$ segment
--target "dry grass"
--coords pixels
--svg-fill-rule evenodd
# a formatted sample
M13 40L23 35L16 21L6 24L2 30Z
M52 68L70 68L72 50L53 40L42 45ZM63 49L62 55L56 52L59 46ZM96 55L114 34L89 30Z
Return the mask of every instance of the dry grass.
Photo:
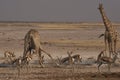
M19 26L17 27L22 26L20 27L24 26L22 27L29 26L34 26L32 27L36 26L41 28L39 29L74 29L83 28L94 27L98 26L96 27L100 26L104 26L103 23L86 23L88 22L84 23L85 22L77 23L71 23L61 22L57 23L56 21L56 23L52 22L44 23L45 22L41 23L43 22L38 23L40 22L32 23L20 22L16 23L18 22L11 22L13 23L8 22L6 23L2 22L1 21L0 26L17 26L15 27ZM120 26L120 24L118 23L113 23L114 26Z
M53 44L59 46L72 46L85 47L104 47L104 41L102 40L52 40L50 41L51 40L44 42L41 43L45 44L43 43ZM118 42L118 47L120 47L120 42Z
M103 24L99 23L14 23L16 22L11 23L7 22L9 23L0 23L0 26L6 26L4 27L9 26L14 26L19 27L19 26L23 27L28 26L28 27L33 26L33 27L36 26L41 28L39 29L56 29L54 30L59 29L73 29L84 28L98 26L103 26Z
M53 41L48 41L49 44L62 45L67 45L65 44L70 45L71 45L83 47L91 47L100 46L104 46L104 44L102 40L51 40Z

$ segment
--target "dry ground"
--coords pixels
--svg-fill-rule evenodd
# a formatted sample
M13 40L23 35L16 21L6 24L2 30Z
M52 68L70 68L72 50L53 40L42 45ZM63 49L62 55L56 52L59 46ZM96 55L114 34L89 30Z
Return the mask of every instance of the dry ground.
M99 23L0 23L0 54L1 60L0 59L1 64L4 60L2 59L4 51L7 50L9 50L14 51L17 56L17 57L21 55L22 57L23 49L23 40L26 33L31 29L36 29L39 31L41 38L41 42L44 50L48 52L55 58L58 56L63 56L61 57L67 56L67 51L73 51L74 54L80 54L84 60L90 57L94 57L96 60L97 55L104 49L104 45L103 38L99 39L98 36L103 33L104 33L104 28L103 24ZM46 68L40 68L38 64L33 64L37 59L37 57L35 57L31 63L31 67L29 71L27 73L26 69L22 69L21 72L21 74L18 78L17 73L17 69L14 68L9 66L5 67L1 66L0 69L0 80L46 80L119 80L120 76L120 70L119 65L117 66L112 66L111 70L112 72L111 73L107 73L107 66L105 66L101 67L102 73L98 73L96 64L90 65L83 65L83 64L72 66L63 67L57 68L53 65L46 65ZM120 29L119 24L114 24L116 28L119 33ZM120 44L118 41L118 51L120 47L119 44ZM49 59L48 58L45 54L45 59Z
M0 80L119 80L120 78L120 72L114 72L110 73L104 72L100 73L96 72L92 72L93 69L97 70L94 68L96 67L92 68L94 67L86 68L88 67L84 68L76 68L78 69L70 68L54 68L48 67L50 68L43 68L45 69L38 67L33 67L35 68L31 68L31 71L30 69L28 73L25 69L21 71L21 73L19 77L18 78L17 71L18 70L11 68L0 68ZM86 69L88 70L90 71L86 71ZM87 72L84 72L85 71Z

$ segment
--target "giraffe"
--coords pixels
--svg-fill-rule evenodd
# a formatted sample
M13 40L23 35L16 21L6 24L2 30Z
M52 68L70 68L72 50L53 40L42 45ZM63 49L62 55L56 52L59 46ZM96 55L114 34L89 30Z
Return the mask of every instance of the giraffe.
M44 65L43 65L42 52L43 52L48 55L51 59L58 66L60 65L55 62L55 60L52 58L52 56L48 53L42 49L42 47L40 42L40 35L39 34L39 32L36 29L30 29L26 34L24 39L24 52L23 52L23 58L25 58L26 57L26 55L30 55L34 53L34 54L38 54L38 58L39 58L39 64L41 65L41 67L44 67ZM34 52L32 53L32 52Z
M114 27L111 22L106 15L104 11L103 5L101 4L99 4L99 8L98 8L101 14L103 21L103 22L105 26L104 40L105 44L105 53L107 49L107 45L109 49L109 56L110 58L112 53L113 55L116 51L117 39L118 35L117 37L117 32L114 28Z

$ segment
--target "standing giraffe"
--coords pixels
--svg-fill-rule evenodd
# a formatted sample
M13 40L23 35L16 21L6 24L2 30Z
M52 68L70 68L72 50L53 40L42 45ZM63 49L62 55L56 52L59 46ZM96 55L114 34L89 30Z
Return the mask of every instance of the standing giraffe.
M109 56L110 58L112 53L113 55L116 51L117 37L117 33L114 28L114 27L111 22L106 15L104 11L103 5L101 4L99 4L99 8L98 8L101 14L105 27L106 30L105 31L104 37L105 45L105 52L107 49L107 45L109 49Z

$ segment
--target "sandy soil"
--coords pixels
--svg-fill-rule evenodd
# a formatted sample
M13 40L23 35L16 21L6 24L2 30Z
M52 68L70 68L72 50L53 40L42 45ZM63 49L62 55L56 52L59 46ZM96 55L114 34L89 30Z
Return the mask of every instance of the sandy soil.
M76 23L77 24L69 23L58 23L60 24L54 23L39 23L41 24L35 23L18 24L8 23L0 23L0 56L1 58L0 60L1 64L4 60L2 59L4 51L9 50L14 51L17 57L23 55L23 46L24 40L23 40L26 33L31 29L36 29L39 31L41 38L41 42L44 50L48 52L56 59L58 55L60 58L61 56L63 57L67 56L67 51L73 51L73 54L80 54L83 60L85 60L90 57L94 57L96 60L97 55L104 49L104 45L103 38L99 39L98 36L103 33L104 33L104 27L105 26L96 24L90 25L89 24L85 25ZM17 69L14 67L8 67L10 66L5 67L1 66L0 69L0 80L40 80L38 79L45 80L119 80L120 76L120 70L119 65L117 66L112 66L111 69L111 73L107 73L107 66L102 66L101 69L101 73L98 73L96 64L89 65L85 65L81 64L79 65L56 68L54 65L46 65L46 68L40 68L38 64L34 64L34 61L38 59L37 58L35 55L35 57L31 63L29 72L26 71L26 69L22 69L21 74L18 78L17 73ZM118 32L120 31L120 27L117 25L116 27ZM45 60L49 59L45 54ZM120 46L118 45L118 51ZM120 44L119 42L117 43Z

